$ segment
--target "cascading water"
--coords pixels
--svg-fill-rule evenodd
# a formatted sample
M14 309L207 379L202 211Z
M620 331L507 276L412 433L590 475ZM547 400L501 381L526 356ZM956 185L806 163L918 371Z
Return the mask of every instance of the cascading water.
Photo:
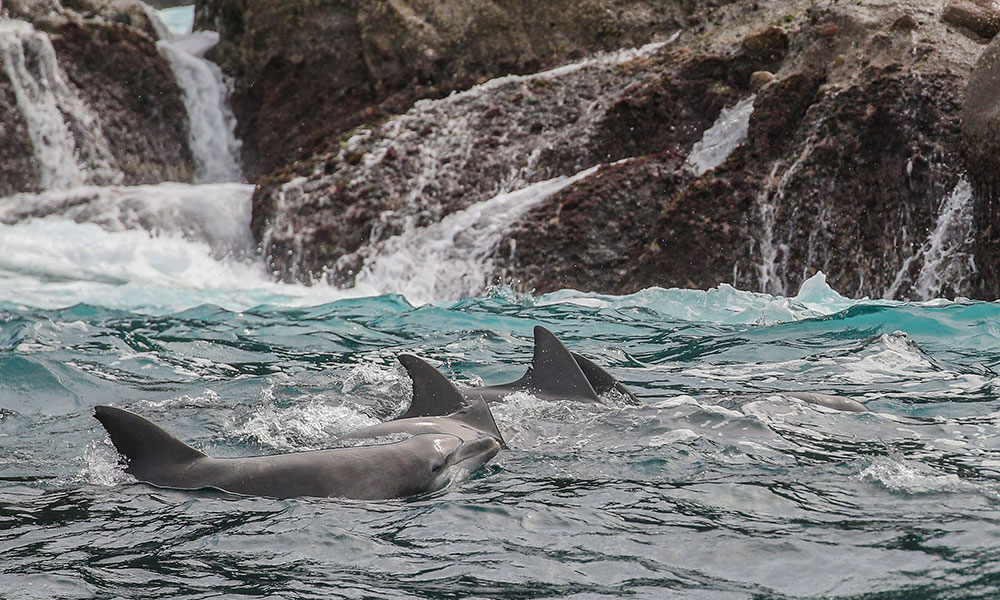
M703 133L702 139L695 143L686 161L696 174L700 175L721 165L737 147L746 140L749 128L749 121L754 109L755 94L741 100L731 107L723 109L714 124Z
M912 295L918 300L930 300L949 290L963 289L963 285L977 270L971 251L974 238L973 204L974 200L972 186L963 176L949 195L942 200L934 228L926 240L913 255L906 260L886 294L886 298L894 298L909 278L913 263L919 261L920 270L913 282Z
M200 31L188 35L172 36L157 42L157 46L168 59L181 88L189 119L189 144L196 166L195 183L233 182L242 180L239 158L241 144L235 134L236 120L228 104L228 91L220 68L202 56L219 41L216 32Z
M587 177L599 167L591 167L570 177L560 177L530 185L519 190L500 194L491 199L450 215L427 227L409 227L401 234L374 245L368 259L356 277L355 288L360 291L368 289L374 292L393 292L405 295L410 301L418 303L475 296L485 289L496 270L490 258L500 241L503 232L529 209L570 185Z
M97 117L81 99L58 64L56 54L48 37L26 22L0 19L0 60L14 91L18 106L27 124L40 174L40 188L45 189L65 189L89 183L102 185L120 183L123 177L122 173L112 166L113 158Z

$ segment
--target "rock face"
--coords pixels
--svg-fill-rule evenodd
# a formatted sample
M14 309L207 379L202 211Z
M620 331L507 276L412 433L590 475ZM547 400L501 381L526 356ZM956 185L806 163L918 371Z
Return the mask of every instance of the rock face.
M0 128L0 195L87 183L151 183L165 180L191 181L192 163L187 141L187 116L173 72L156 47L152 22L140 2L102 2L79 0L62 4L47 1L9 0L3 5L9 18L0 22L4 30L3 57L0 61L0 108L4 123Z
M540 292L565 286L623 293L652 285L706 288L728 281L740 288L792 295L803 280L819 269L827 273L832 286L846 294L918 298L942 295L983 295L982 280L996 275L974 269L980 258L973 255L975 200L962 180L960 98L981 46L970 37L946 27L930 3L889 3L864 9L833 4L813 6L787 21L789 51L782 57L780 40L771 43L781 61L758 90L746 140L722 165L699 176L685 175L680 184L623 174L621 182L632 189L626 198L655 197L663 208L650 228L631 228L631 240L618 246L617 262L630 265L613 283L605 279L604 261L548 251L582 235L580 222L602 227L603 217L629 205L619 195L596 192L586 213L553 222L551 206L538 208L510 233L518 250L509 273ZM711 40L706 51L718 57L718 69L707 74L723 87L741 81L740 55L750 56L767 36L760 32L742 33L744 41ZM637 95L644 102L686 86L691 77L677 73L658 91L645 90ZM554 204L580 194L583 182L552 200ZM670 130L664 146L690 148ZM550 258L541 265L531 258L543 252Z
M846 294L904 298L961 295L993 298L1000 294L1000 256L1000 220L993 220L998 168L996 44L982 59L991 15L983 2L881 1L859 3L774 0L749 3L639 2L505 5L520 26L500 17L493 2L320 3L315 12L295 12L293 3L257 5L254 0L214 0L199 6L200 19L230 33L220 53L236 76L245 130L259 169L280 165L280 156L304 155L262 179L254 203L254 232L276 274L286 279L350 284L383 240L428 224L505 191L603 164L590 176L528 207L490 252L496 273L538 293L564 287L618 293L655 285L708 288L723 282L772 293L793 295L802 280L822 269L833 287ZM595 49L622 46L657 36L666 44L639 53L573 64L539 75L502 78L435 101L434 95L499 71L531 71ZM277 40L296 27L300 37L282 47ZM343 67L320 74L322 62ZM352 130L358 121L381 122Z
M220 32L224 40L213 57L237 80L233 101L245 149L244 166L251 179L285 165L289 159L311 155L347 128L404 110L417 98L438 97L486 78L513 73L528 73L599 51L642 45L657 33L675 30L686 11L682 0L590 0L586 2L518 0L400 0L352 1L334 0L273 2L269 0L206 0L198 3L197 24Z
M254 198L253 232L261 240L272 269L290 279L309 281L323 275L338 285L348 284L366 258L369 246L407 229L427 224L497 194L557 176L568 176L613 157L618 159L621 148L591 143L600 135L601 117L632 85L655 77L655 70L629 71L658 51L654 46L643 52L618 53L532 76L501 78L444 99L419 101L410 111L373 127L360 129L334 149L293 165L297 170L262 180Z
M962 132L969 173L980 199L975 216L979 231L976 240L976 261L983 275L977 295L988 298L1000 298L1000 277L995 276L1000 270L1000 37L994 39L978 61L967 87L962 114L963 119Z
M970 288L974 274L956 272L950 282L920 280L929 258L928 239L938 220L939 207L958 185L961 160L959 97L980 48L964 36L951 33L928 6L895 4L864 9L833 5L811 8L792 24L790 53L775 73L776 79L759 90L746 142L720 167L696 179L670 200L632 274L631 289L664 282L684 283L684 273L695 273L688 282L700 287L728 280L739 287L783 294L794 293L800 283L818 269L828 273L831 286L847 294L898 297L962 293ZM953 248L956 260L969 248Z

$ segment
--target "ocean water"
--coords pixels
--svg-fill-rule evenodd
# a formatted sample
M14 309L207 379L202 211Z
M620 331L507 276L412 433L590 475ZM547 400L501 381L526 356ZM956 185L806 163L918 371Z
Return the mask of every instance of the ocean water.
M91 163L59 160L80 152L66 136L39 135L38 159L54 172L49 191L0 199L0 598L573 599L621 598L918 600L1000 598L1000 304L956 299L911 302L844 298L818 272L791 296L772 296L722 285L709 290L650 289L620 297L566 290L546 295L518 294L506 285L487 286L490 250L520 210L568 182L561 178L505 193L420 230L415 229L377 245L353 289L279 283L266 269L249 234L251 186L240 182L222 82L215 69L184 57L175 64L180 84L209 91L189 95L190 125L205 143L202 185L116 186ZM548 402L520 392L493 408L509 447L478 472L426 497L370 502L307 498L287 500L155 489L125 475L92 407L108 403L139 412L210 455L240 456L327 448L341 434L391 418L409 404L410 384L395 357L405 351L427 358L460 386L500 383L520 377L530 360L535 325L541 325L621 379L641 401L635 406L610 396L600 407ZM921 253L920 290L931 297L970 268L962 241L964 194L955 190ZM743 140L753 104L745 100L721 116L689 159L693 169L713 169ZM39 131L60 131L75 118L71 89L41 88L53 111L34 110ZM796 391L821 392L860 400L871 412L843 413L807 404L784 394ZM3 55L18 58L37 33L24 25L6 25L16 33ZM190 9L161 13L176 33L189 31Z
M1000 305L959 299L917 303L841 298L818 273L793 297L775 297L722 286L706 291L650 289L623 298L567 291L542 296L519 295L500 285L472 297L416 304L399 295L275 284L251 262L223 252L234 240L185 230L177 203L167 210L183 233L152 232L49 216L4 225L0 235L0 425L0 596L19 598L995 598L1000 588L1000 451L997 392L1000 350ZM137 411L212 455L235 456L323 448L343 432L390 418L406 406L411 389L395 355L411 351L433 362L461 386L507 381L520 375L530 359L532 327L540 324L620 378L642 401L635 407L609 397L603 407L550 403L521 392L494 409L510 447L482 470L428 497L372 502L319 499L278 500L164 490L138 484L122 471L92 408L107 402ZM838 413L781 395L789 390L811 390L857 398L871 413Z

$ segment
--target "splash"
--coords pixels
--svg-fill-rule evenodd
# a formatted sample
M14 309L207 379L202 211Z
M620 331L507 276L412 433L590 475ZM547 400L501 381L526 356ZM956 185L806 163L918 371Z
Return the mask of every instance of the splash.
M964 176L949 196L943 200L935 228L922 248L923 264L915 282L914 291L917 298L926 300L940 296L947 289L965 289L964 282L977 271L971 251L975 236L972 209L974 200L971 184Z
M722 110L716 121L709 129L705 131L701 140L694 144L686 162L698 176L708 171L716 168L724 162L734 150L746 140L749 128L749 121L754 109L755 95L751 95L732 106Z
M156 185L132 186L85 186L68 190L10 196L0 207L0 223L11 225L39 218L57 218L82 223L92 223L109 232L136 230L144 230L155 236L178 234L187 240L209 244L214 257L220 259L227 257L247 258L254 252L254 246L250 230L252 186L244 184L225 184L193 185L178 183L163 183Z
M479 294L486 288L496 270L491 258L506 229L532 207L596 171L596 166L569 177L560 177L534 184L513 192L500 194L491 199L450 215L438 222L426 227L411 226L403 233L373 246L372 255L357 275L355 287L405 295L411 302L422 303L445 299L458 299Z

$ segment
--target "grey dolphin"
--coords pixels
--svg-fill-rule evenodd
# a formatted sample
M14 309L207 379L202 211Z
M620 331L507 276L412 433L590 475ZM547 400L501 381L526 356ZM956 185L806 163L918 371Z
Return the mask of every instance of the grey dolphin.
M525 391L545 400L570 400L591 403L601 403L600 395L615 391L620 392L629 402L638 403L634 395L611 375L590 360L569 351L553 333L541 326L535 326L534 331L534 352L531 364L521 378L512 382L490 386L465 388L458 391L467 401L482 398L489 403L494 403L517 391ZM432 367L403 362L414 383L414 400L417 401L418 393L423 393L422 384L417 382L427 379L426 369Z
M338 439L358 439L379 437L399 433L415 435L428 434L447 434L456 436L465 441L471 441L484 435L494 438L503 448L507 447L491 412L483 398L478 396L472 399L466 398L446 377L425 361L413 355L403 354L397 357L407 370L413 382L413 398L407 410L396 419L358 430Z
M794 398L807 403L847 412L870 412L865 405L852 399L829 395L816 392L781 392L782 395Z
M108 406L97 406L94 414L107 430L115 447L128 461L126 471L142 482L161 487L190 490L212 488L239 494L285 498L305 496L362 499L382 499L408 497L434 491L445 485L456 470L473 472L494 457L500 450L500 443L491 436L481 435L467 440L447 433L418 434L398 443L254 457L222 459L211 457L187 445L145 418L125 410Z

